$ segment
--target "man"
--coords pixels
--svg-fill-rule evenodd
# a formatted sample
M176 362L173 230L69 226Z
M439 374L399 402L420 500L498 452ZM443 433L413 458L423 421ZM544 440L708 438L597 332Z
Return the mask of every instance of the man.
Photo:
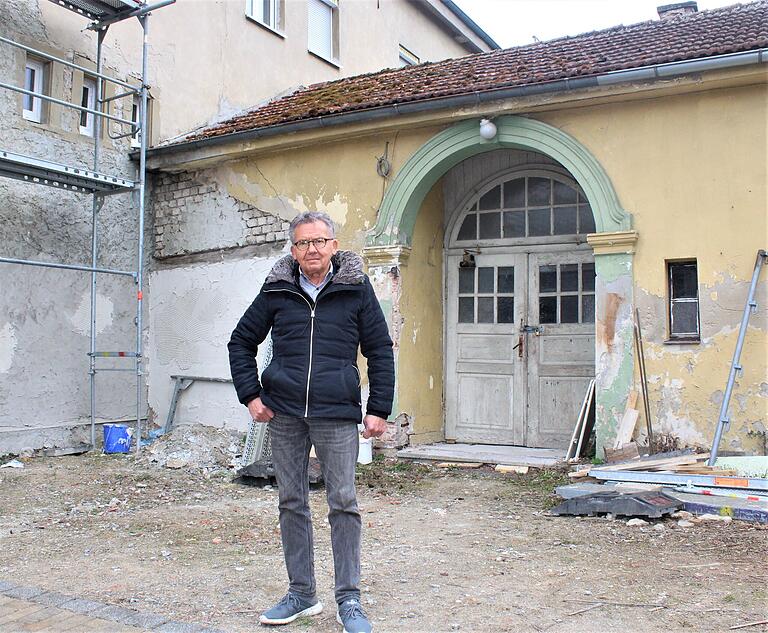
M394 360L388 328L359 255L349 251L339 251L332 220L325 213L309 212L298 215L290 224L291 254L276 262L259 293L234 330L228 346L233 380L240 402L246 405L254 421L269 423L272 456L278 487L281 536L289 583L287 596L259 617L262 624L286 624L299 617L319 614L323 608L316 595L311 517L308 502L308 456L312 444L319 459L326 488L334 563L337 618L346 633L370 633L371 626L361 607L359 592L361 528L354 483L358 446L358 424L361 418L360 375L356 363L359 348L368 361L369 394L364 422L364 437L378 437L385 431L394 393ZM255 358L258 346L272 329L273 359L260 378Z

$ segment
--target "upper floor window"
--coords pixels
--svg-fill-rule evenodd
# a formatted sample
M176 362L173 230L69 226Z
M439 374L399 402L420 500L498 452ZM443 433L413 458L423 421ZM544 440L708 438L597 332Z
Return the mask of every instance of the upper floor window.
M465 241L471 242L517 238L551 238L557 236L581 235L595 232L595 223L591 208L583 193L575 186L555 178L529 175L516 177L496 185L488 190L475 201L466 212L456 238L458 242Z
M337 65L338 55L338 13L339 9L337 0L308 0L308 50L329 62Z
M280 33L283 29L284 0L246 0L246 15L262 25Z
M700 339L699 307L698 294L697 264L696 260L667 262L669 304L668 308L669 324L669 340L691 340L696 341Z
M24 89L43 95L45 72L45 63L32 58L27 58L25 67ZM43 103L41 98L25 94L23 96L23 109L22 114L24 119L38 123L42 122Z
M136 124L140 123L140 117L141 97L138 95L134 95L132 100L131 109L131 121ZM134 132L131 137L130 146L133 148L139 148L141 143L140 134L141 134L140 129L134 128Z
M413 53L404 46L400 45L399 48L399 66L402 67L419 64L420 60L418 56Z
M83 80L80 104L82 107L94 110L96 109L96 82L95 78L85 76ZM94 121L95 115L84 111L80 111L79 124L79 130L81 134L88 136L94 136Z

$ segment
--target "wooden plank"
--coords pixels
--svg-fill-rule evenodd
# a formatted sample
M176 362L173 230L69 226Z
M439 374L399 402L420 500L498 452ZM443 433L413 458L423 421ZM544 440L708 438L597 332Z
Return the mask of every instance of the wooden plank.
M473 469L481 467L484 464L480 462L441 462L435 465L439 468L458 468Z
M619 448L613 449L606 447L604 448L606 463L613 463L631 460L639 457L639 453L637 445L635 442L631 442Z
M632 408L626 410L619 424L616 437L613 448L618 449L631 442L637 420L639 416L639 411Z
M586 392L580 408L568 448L566 455L566 460L570 461L573 459L578 459L578 455L574 453L577 446L577 438L580 437L580 433L586 420L585 410L589 394L590 386L588 386L587 392Z
M615 464L608 466L598 466L600 470L618 471L625 470L645 470L649 471L660 470L666 470L677 465L693 464L708 459L709 454L703 454L699 455L687 455L668 458L663 458L643 459L621 464Z
M587 403L584 411L583 422L576 451L574 458L577 459L580 457L586 429L589 425L588 424L589 416L591 409L595 391L595 379L591 379L588 386L587 393Z
M495 466L494 471L507 474L510 473L523 474L527 474L529 470L529 466L508 465L504 465L500 464Z
M638 392L635 390L630 390L625 410L636 409L637 407Z

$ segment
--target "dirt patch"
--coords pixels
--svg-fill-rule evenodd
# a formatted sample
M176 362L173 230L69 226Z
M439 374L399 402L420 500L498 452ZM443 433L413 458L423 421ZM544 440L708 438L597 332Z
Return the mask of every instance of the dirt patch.
M670 519L639 528L603 518L551 517L547 512L560 472L535 471L525 476L502 476L487 469L447 471L405 462L380 461L359 470L359 492L364 530L362 599L377 631L421 633L451 631L722 631L733 625L767 618L768 529L739 522L681 528ZM29 459L23 469L0 469L0 579L164 614L175 619L202 622L235 633L255 630L259 612L284 593L286 582L278 531L276 490L233 485L228 471L168 470L129 455ZM339 632L334 620L332 562L323 489L310 493L316 531L316 565L319 595L327 607L321 616L282 627L282 631ZM609 604L585 610L599 600Z

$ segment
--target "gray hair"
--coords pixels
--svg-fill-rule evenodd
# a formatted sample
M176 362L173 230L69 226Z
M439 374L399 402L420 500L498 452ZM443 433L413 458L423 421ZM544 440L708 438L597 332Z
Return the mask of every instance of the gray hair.
M290 223L289 232L289 236L291 243L295 243L295 230L299 225L318 222L324 223L328 228L330 232L330 237L335 237L335 226L333 221L329 215L323 212L311 211L298 214Z

